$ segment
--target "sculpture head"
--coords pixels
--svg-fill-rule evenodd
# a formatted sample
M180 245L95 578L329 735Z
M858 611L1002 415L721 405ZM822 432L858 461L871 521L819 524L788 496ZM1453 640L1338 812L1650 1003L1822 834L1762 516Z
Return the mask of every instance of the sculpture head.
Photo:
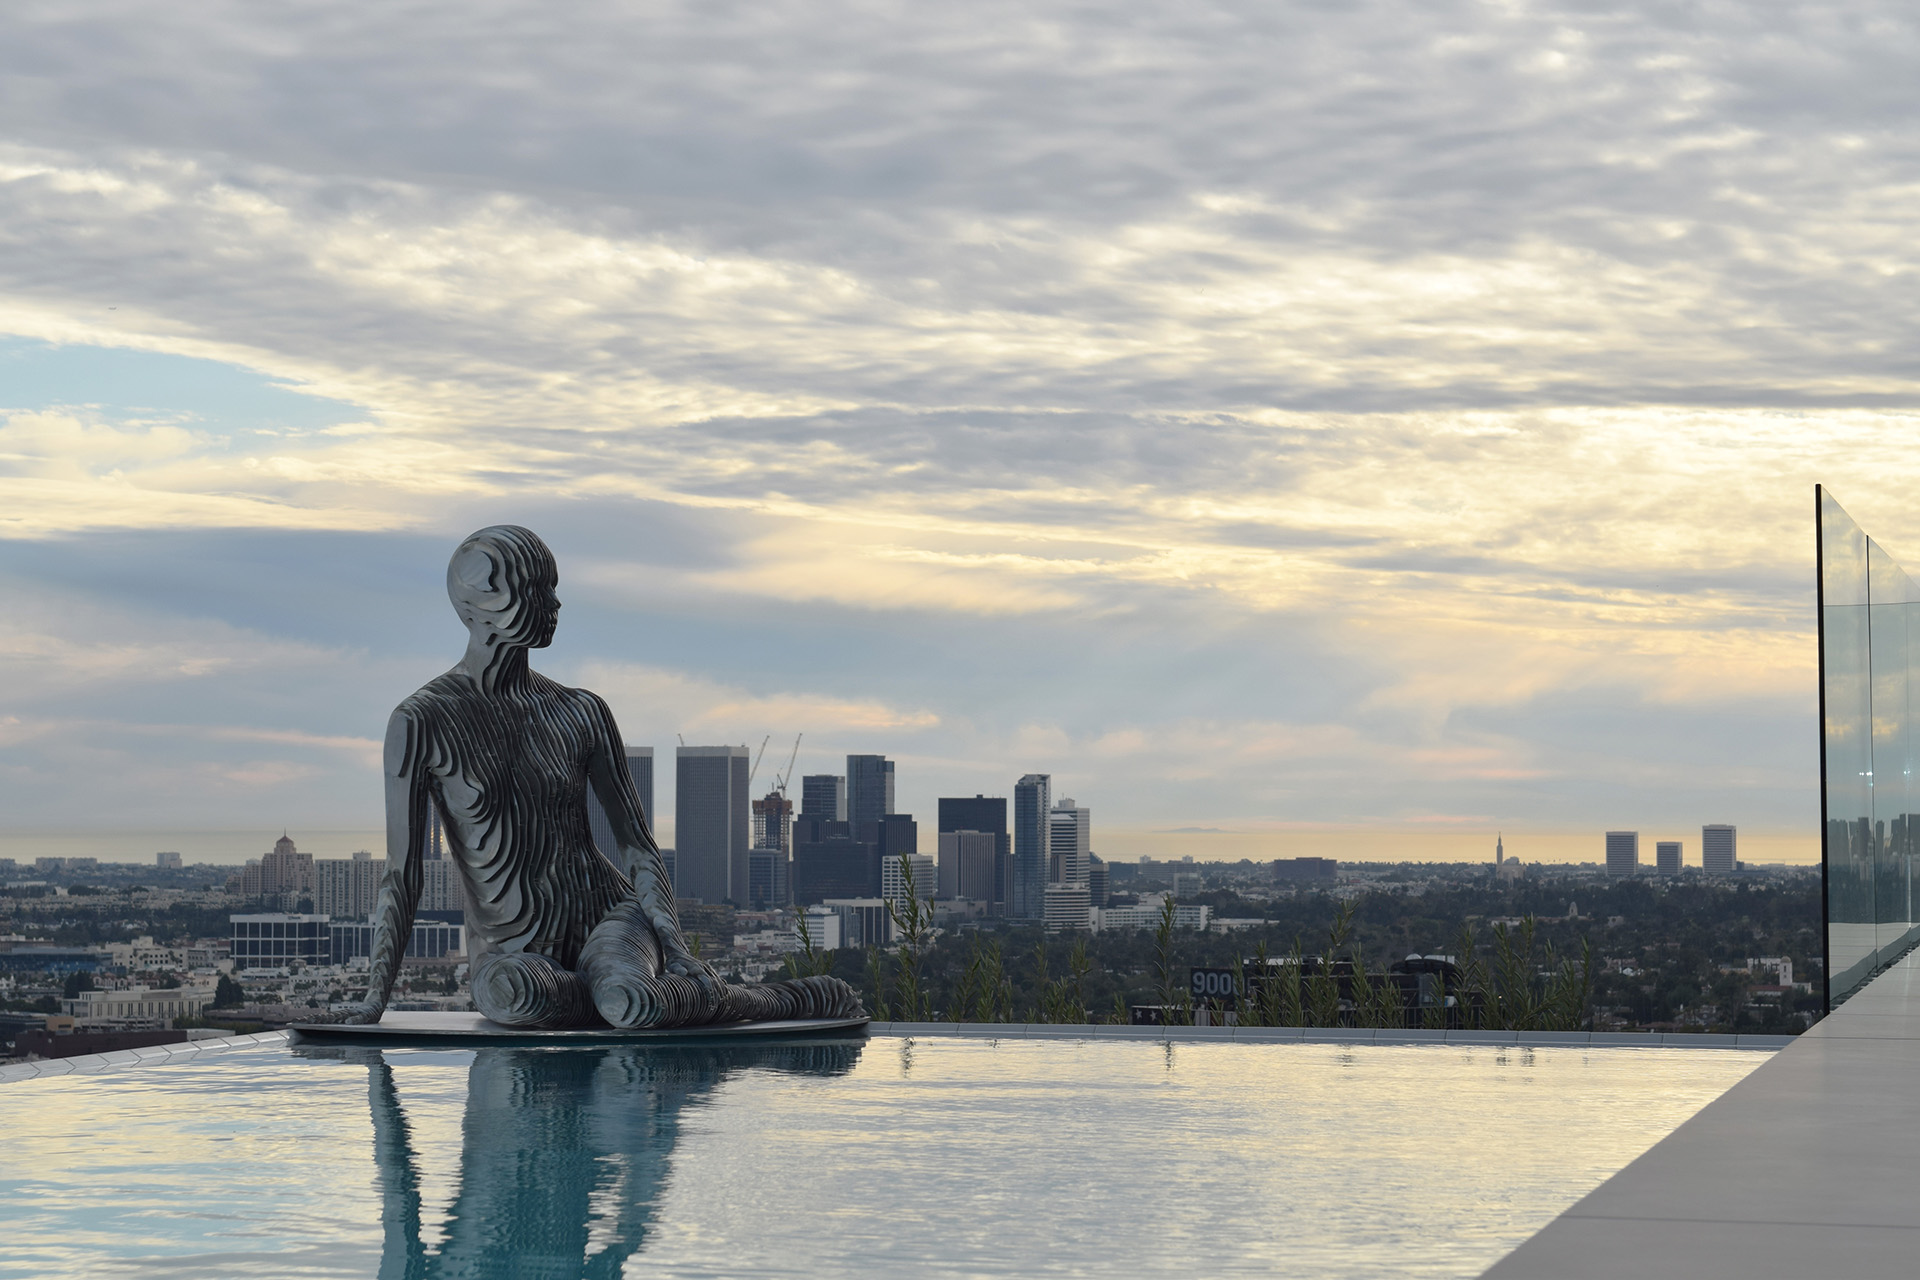
M560 606L556 593L558 569L552 554L539 537L521 526L501 525L482 529L466 537L452 556L447 571L448 594L457 612L474 637L490 644L524 648L544 648L552 642Z

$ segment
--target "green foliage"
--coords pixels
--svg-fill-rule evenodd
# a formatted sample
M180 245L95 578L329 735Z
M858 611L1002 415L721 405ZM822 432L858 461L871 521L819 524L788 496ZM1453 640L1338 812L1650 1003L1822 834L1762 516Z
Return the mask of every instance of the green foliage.
M1304 958L1299 937L1295 936L1289 965L1284 966L1279 994L1281 1026L1305 1026L1307 1013L1303 989Z
M1241 1020L1243 1024L1265 1027L1282 1026L1282 977L1276 975L1270 963L1268 944L1264 938L1257 945L1254 960L1255 971L1261 979L1257 986L1242 1003ZM1297 971L1293 979L1297 988Z
M74 1000L81 992L96 990L96 985L91 975L84 972L73 972L66 977L63 988L65 998Z
M1384 972L1376 982L1367 969L1363 951L1356 945L1352 951L1352 973L1353 1023L1361 1027L1384 1029L1404 1027L1404 1013L1398 986Z
M230 1008L242 1006L246 1001L244 988L228 974L221 974L217 983L213 1007L218 1008Z
M866 977L871 1015L876 1021L886 1022L892 1021L891 1006L888 997L886 969L878 946L868 946L866 950Z
M1185 1001L1185 989L1176 981L1174 954L1175 900L1171 894L1163 902L1161 917L1154 932L1154 959L1155 975L1158 981L1162 1016L1169 1024L1184 1021L1178 1013ZM1190 1022L1190 1012L1184 1020Z
M1329 944L1314 974L1308 977L1306 997L1311 1026L1332 1027L1341 1025L1342 1017L1338 980L1333 970L1335 959L1352 935L1354 907L1350 900L1339 904L1329 928Z
M797 931L802 945L799 953L789 953L785 958L784 963L790 977L797 978L816 976L825 976L831 973L834 962L833 954L822 950L817 946L808 923L806 912L802 910L798 914Z
M1486 969L1477 956L1477 941L1471 922L1463 922L1455 945L1456 963L1455 994L1456 998L1455 1023L1459 1029L1483 1029L1486 1025Z
M1444 971L1432 975L1431 1001L1423 1006L1421 1012L1421 1026L1429 1030L1445 1030L1449 1024L1449 1011L1446 1003L1450 992Z
M1551 974L1545 995L1542 1025L1549 1030L1578 1030L1588 1021L1597 960L1589 940L1583 937L1579 962L1569 958L1556 966L1551 965L1551 950L1549 956Z
M1533 981L1533 952L1535 948L1535 922L1529 915L1516 935L1505 923L1495 924L1493 931L1495 958L1492 982L1487 993L1487 1027L1496 1030L1515 1030L1533 1028L1538 1019L1538 1000Z
M966 966L955 988L948 1012L949 1019L956 1022L1010 1022L1012 1018L1012 987L1005 974L1001 945L997 939L989 940L976 930L970 934Z
M887 910L902 941L895 952L898 971L901 1021L929 1021L932 1015L921 972L922 957L929 944L932 930L933 909L930 901L924 900L917 893L913 862L904 852L899 858L903 888L903 902L888 900Z

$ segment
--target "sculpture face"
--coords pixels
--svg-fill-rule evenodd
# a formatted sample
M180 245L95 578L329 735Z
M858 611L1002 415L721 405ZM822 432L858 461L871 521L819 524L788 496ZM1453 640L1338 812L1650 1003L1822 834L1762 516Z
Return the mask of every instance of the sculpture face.
M556 594L557 566L550 550L533 532L518 526L502 525L479 530L463 541L452 557L447 570L448 594L458 614L476 638L488 637L492 643L524 648L544 648L552 642L560 604Z

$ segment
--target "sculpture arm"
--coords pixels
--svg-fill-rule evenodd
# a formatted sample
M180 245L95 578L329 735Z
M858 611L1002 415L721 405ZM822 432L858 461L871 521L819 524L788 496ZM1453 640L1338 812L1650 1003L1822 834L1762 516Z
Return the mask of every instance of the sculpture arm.
M408 943L422 887L428 803L421 724L403 707L395 711L389 723L384 750L384 767L388 860L373 916L374 930L366 1002L348 1021L366 1023L380 1020Z
M662 949L666 969L697 978L711 973L710 968L695 958L681 931L671 881L625 764L624 744L610 709L597 695L583 691L591 706L595 728L588 778L629 868L635 894Z

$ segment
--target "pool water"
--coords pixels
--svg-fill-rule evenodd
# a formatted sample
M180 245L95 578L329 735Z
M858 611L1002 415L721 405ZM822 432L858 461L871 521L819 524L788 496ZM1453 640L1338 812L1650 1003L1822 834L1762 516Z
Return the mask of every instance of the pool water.
M1742 1050L878 1039L786 1047L415 1050L265 1046L164 1065L0 1085L0 1276L242 1276L519 1277L1274 1275L1294 1277L1472 1277L1763 1062L1767 1054Z

